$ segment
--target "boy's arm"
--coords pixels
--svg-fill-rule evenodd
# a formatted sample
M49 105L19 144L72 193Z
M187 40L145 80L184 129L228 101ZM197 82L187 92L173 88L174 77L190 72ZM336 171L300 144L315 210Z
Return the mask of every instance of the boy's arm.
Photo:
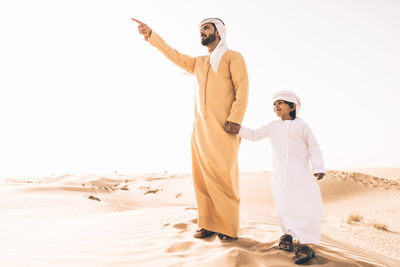
M308 151L311 165L312 169L314 175L321 179L320 175L318 176L315 174L323 174L325 173L325 169L324 164L322 153L318 143L315 138L309 126L307 125L306 124L305 131L305 135L304 133L305 140L308 146Z
M238 134L243 138L252 141L257 141L266 138L270 136L270 124L268 124L256 130L251 129L241 126Z

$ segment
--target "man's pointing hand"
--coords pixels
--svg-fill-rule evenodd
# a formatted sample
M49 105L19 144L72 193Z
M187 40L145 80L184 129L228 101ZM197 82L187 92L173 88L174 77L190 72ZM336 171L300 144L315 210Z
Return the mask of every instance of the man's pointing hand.
M131 18L131 19L139 24L138 28L139 32L139 33L143 35L146 41L148 40L151 35L152 31L152 29L144 23L139 20L135 19L136 18Z

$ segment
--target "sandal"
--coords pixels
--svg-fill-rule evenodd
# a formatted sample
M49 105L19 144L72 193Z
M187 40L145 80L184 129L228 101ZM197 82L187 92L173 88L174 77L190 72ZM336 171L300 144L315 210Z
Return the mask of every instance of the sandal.
M308 261L315 256L315 251L310 247L306 245L300 245L297 245L295 249L295 256L293 257L294 263L299 264L304 263Z
M210 236L216 232L209 231L203 228L199 228L201 229L197 229L194 235L195 238L205 238Z
M288 235L286 234L280 237L279 245L278 245L280 250L281 249L287 251L292 251L293 249L293 239L291 235Z
M227 241L234 241L238 240L238 237L231 237L224 234L218 233L218 236L220 240Z

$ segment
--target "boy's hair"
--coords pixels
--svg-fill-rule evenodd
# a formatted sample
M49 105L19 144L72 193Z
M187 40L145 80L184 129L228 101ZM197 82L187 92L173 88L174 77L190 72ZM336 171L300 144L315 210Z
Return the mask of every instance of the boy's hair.
M296 119L296 109L290 112L290 117L291 115L292 120ZM292 102L286 101L284 100L285 103L288 104L290 108L293 108L294 107L294 103Z

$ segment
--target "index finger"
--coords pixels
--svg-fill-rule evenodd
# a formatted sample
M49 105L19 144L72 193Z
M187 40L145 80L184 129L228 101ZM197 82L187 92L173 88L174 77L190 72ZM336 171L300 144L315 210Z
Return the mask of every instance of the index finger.
M139 20L135 19L136 18L131 18L131 19L139 24L145 24Z

